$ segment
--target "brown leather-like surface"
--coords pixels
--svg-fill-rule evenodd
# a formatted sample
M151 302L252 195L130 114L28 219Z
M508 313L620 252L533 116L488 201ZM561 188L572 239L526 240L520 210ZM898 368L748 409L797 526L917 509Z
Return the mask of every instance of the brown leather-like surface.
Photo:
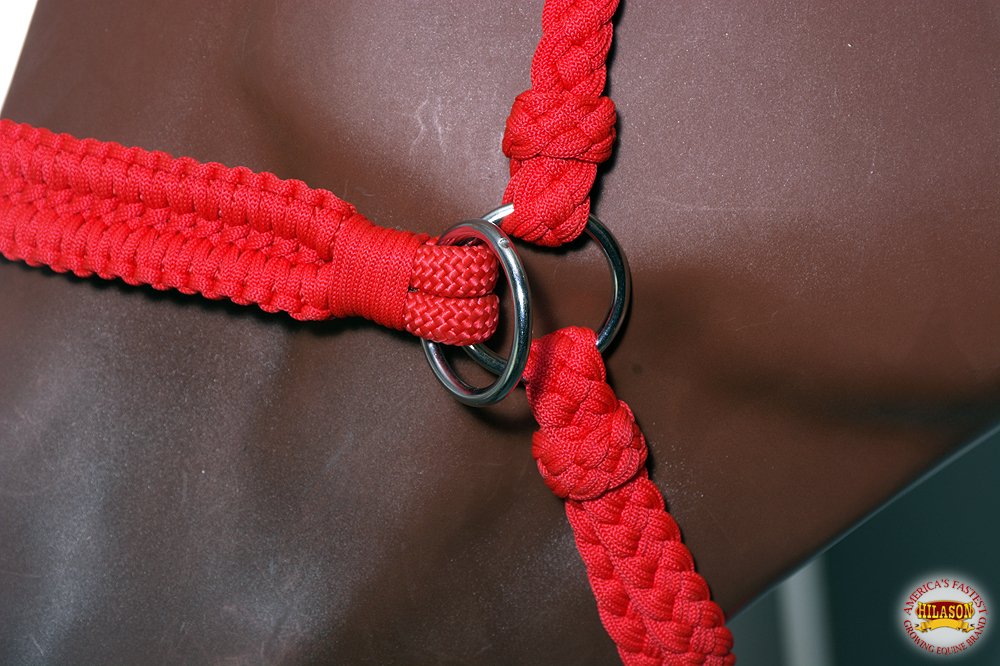
M608 83L620 114L617 153L599 179L596 210L629 254L634 280L633 310L621 339L606 356L613 387L633 408L651 448L652 473L718 601L730 612L1000 414L1000 29L997 3L626 3L619 11ZM0 263L0 662L15 663L613 663L614 647L603 632L560 503L541 483L530 457L532 422L521 392L482 412L457 405L435 382L416 340L357 321L306 323L224 303L62 275L5 261ZM3 116L58 131L275 173L331 190L379 224L435 233L496 206L507 180L499 139L512 97L528 86L529 57L541 33L538 4L42 3L38 8ZM582 242L560 252L523 249L536 304L536 334L569 324L600 324L610 294L598 250Z

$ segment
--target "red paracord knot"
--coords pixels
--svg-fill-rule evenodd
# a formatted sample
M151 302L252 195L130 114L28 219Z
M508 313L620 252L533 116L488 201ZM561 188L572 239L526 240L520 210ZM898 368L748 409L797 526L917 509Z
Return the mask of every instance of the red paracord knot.
M699 664L718 666L734 664L732 636L702 577L696 573L690 551L681 543L679 529L666 509L659 489L646 477L646 445L628 406L616 398L606 381L605 366L597 350L595 333L585 328L565 328L534 342L524 376L528 399L541 428L533 439L533 454L546 483L558 496L567 498L566 510L597 601L602 621L617 645L622 659L628 665Z
M529 403L541 429L533 435L532 453L545 482L557 496L577 500L593 499L629 481L646 463L646 445L627 405L619 400L605 381L603 362L596 346L596 338L589 330L569 328L534 341L524 375Z
M503 221L503 230L509 234L546 246L556 246L574 239L584 230L590 208L589 193L596 176L597 164L609 158L615 135L616 114L611 100L601 96L606 80L606 60L612 37L611 18L617 8L617 0L560 0L546 2L543 12L543 36L535 52L531 70L532 88L517 97L507 122L503 145L504 153L511 158L510 171L512 177L504 195L504 203L514 203L514 212Z
M81 140L5 120L0 121L0 251L5 257L83 276L119 277L128 282L258 305L268 312L283 310L295 318L312 320L356 315L447 344L467 344L488 339L496 326L498 303L492 292L497 272L496 259L484 248L429 246L427 235L376 227L332 193L242 167L232 168L89 139Z

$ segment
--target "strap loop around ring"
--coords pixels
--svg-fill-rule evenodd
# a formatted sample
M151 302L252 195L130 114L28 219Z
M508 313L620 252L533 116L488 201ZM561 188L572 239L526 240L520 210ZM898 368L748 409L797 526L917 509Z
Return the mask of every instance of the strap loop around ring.
M597 348L602 354L615 338L623 325L631 294L631 285L630 272L627 259L617 240L598 218L590 214L585 230L600 246L608 263L613 283L613 299L604 323L597 335ZM467 354L483 367L494 374L500 374L507 363L505 359L482 344L463 346ZM506 204L495 209L484 215L482 219L499 226L500 221L513 211L513 204Z
M475 239L487 243L498 258L508 281L513 301L514 328L509 360L500 360L500 366L495 373L499 376L491 385L482 388L473 387L457 376L444 356L439 344L422 339L424 351L432 370L447 390L461 403L473 406L485 406L497 403L509 394L520 380L527 362L531 341L531 322L530 295L525 272L509 238L492 223L479 219L465 220L449 230L438 239L438 245L463 244Z

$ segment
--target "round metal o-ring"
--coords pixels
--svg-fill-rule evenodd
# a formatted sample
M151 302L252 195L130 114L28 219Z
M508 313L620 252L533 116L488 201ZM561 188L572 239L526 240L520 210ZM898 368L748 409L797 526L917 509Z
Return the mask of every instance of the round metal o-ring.
M501 359L500 367L493 373L499 376L491 385L482 388L469 385L456 374L444 356L439 344L423 340L424 352L433 371L444 386L456 399L465 404L475 406L486 406L499 402L516 386L523 373L530 349L531 327L530 293L523 267L508 237L494 225L481 219L463 221L449 230L438 239L438 245L463 244L475 239L487 243L500 262L509 284L513 302L513 335L509 359L505 361Z
M613 299L604 323L597 335L597 346L599 351L603 353L621 329L630 299L631 285L629 266L625 255L616 239L597 217L589 215L585 230L600 246L609 265L613 284ZM464 346L465 352L484 368L495 374L499 374L505 366L506 360L482 344ZM513 211L513 204L506 204L484 215L482 219L496 225Z

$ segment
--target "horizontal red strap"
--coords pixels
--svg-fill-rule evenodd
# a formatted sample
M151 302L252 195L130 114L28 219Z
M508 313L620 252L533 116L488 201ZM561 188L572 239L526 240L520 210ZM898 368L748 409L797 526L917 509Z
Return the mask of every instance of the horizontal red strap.
M498 273L495 258L484 248L428 246L428 236L377 227L330 192L242 167L231 168L91 139L79 139L3 119L0 123L0 252L7 258L86 276L94 274L138 284L255 304L267 311L285 311L295 318L312 320L355 315L441 343L468 345L491 336L497 322L497 297L491 293Z

